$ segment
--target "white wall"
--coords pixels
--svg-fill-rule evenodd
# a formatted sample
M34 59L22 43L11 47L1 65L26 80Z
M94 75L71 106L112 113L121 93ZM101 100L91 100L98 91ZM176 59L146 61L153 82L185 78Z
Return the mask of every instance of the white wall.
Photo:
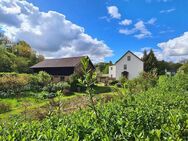
M143 72L143 62L131 53L129 51L120 61L115 64L116 68L116 79L118 79L122 76L122 72L124 71L128 71L126 72L129 72L128 77L128 79L132 79L136 77L142 72ZM127 60L127 56L131 56L131 60L129 61ZM124 68L124 64L125 64L127 65L127 69L125 70Z
M116 66L114 64L113 66L109 66L109 77L112 78L116 78Z

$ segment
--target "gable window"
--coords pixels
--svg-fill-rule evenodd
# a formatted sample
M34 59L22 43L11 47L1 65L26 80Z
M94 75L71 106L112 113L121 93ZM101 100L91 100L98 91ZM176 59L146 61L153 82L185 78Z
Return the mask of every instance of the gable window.
M127 56L127 60L130 61L131 60L131 56Z
M124 67L125 71L127 69L127 65L125 63Z

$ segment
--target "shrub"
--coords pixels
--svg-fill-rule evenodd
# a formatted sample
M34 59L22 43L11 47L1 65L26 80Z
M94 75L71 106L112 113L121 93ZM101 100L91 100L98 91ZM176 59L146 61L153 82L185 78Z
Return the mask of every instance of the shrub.
M0 96L2 97L6 97L15 95L20 96L25 89L25 88L29 83L29 79L26 74L14 75L9 74L5 74L0 77Z
M69 77L69 81L68 81L70 85L70 90L76 92L83 92L87 89L83 86L79 85L79 84L78 80L81 79L81 78L82 77L77 74L73 74Z
M180 72L178 73L174 76L160 76L158 82L158 86L162 89L166 91L174 91L176 90L181 91L179 90L183 91L187 91L188 89L188 75L184 73Z
M127 85L126 83L129 93L138 93L146 91L150 88L154 87L155 86L156 86L158 78L156 73L154 72L144 72L140 74L140 76L132 80L127 81Z
M43 90L48 91L50 93L56 93L58 91L70 90L70 85L66 82L59 82L57 83L51 83L46 86L46 88L45 86Z
M51 80L51 79L50 75L44 72L39 72L39 74L33 74L35 75L30 74L26 74L10 73L0 73L0 97L1 97L20 96L24 94L23 92L28 90L29 91L38 91L42 90L43 87L48 84Z
M185 72L184 73L188 74L188 62L184 64L179 68L180 73L181 72Z
M38 83L43 87L50 83L51 79L51 76L47 73L42 71L37 74L36 73L36 77L38 78Z
M34 92L39 91L41 91L43 88L44 87L48 85L51 81L51 76L47 73L42 71L37 74L32 75L28 76L31 78L29 79L30 81L28 88L29 86L29 90L36 91Z

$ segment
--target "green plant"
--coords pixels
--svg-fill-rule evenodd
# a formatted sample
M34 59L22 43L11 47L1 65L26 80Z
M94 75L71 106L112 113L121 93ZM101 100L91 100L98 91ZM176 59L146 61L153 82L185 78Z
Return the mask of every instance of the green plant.
M134 92L134 94L146 91L151 88L156 86L157 84L158 77L156 71L152 71L154 72L144 72L140 74L140 76L132 80L127 81L127 86L128 92L133 94Z
M158 84L147 89L147 91L143 91L138 94L134 94L124 93L124 95L120 97L116 96L116 98L107 103L103 104L97 103L94 96L93 83L91 79L92 74L86 73L83 80L79 80L82 84L87 86L88 98L92 98L89 101L94 103L90 103L91 108L81 109L76 112L62 115L54 114L51 109L48 117L40 121L35 120L27 122L23 121L16 117L14 117L10 120L5 122L0 122L0 140L67 140L65 141L80 140L92 141L99 140L128 140L132 141L147 140L156 141L160 140L179 141L183 141L188 139L188 98L187 81L188 75L184 74L177 74L171 77L163 76L159 78ZM126 89L126 86L118 90L122 91ZM50 104L54 105L57 104L55 100ZM98 112L99 120L95 117ZM171 89L165 89L169 87Z
M0 102L0 114L7 112L11 110L11 106L9 104Z
M60 82L56 83L51 83L46 86L46 88L45 86L43 90L48 91L50 93L55 93L59 91L68 90L70 89L70 85L66 82Z

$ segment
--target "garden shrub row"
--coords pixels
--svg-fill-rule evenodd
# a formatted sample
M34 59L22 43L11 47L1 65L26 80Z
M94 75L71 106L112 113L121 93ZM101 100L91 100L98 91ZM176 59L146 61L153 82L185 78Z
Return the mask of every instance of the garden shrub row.
M13 121L0 124L0 140L64 140L69 141L76 140L74 141L83 140L90 141L101 140L105 141L114 140L148 140L146 141L168 140L177 141L188 140L188 93L187 88L188 80L188 76L184 74L178 74L173 77L161 76L154 87L149 88L149 89L138 94L128 94L117 96L117 98L106 104L100 105L100 102L96 107L99 114L97 119L94 111L90 109L85 110L81 110L72 114L64 115L60 117L56 116L50 116L42 121L25 122L14 119Z
M1 73L0 76L0 97L7 97L16 96L20 96L24 94L23 92L27 90L28 91L39 91L51 81L51 79L50 75L44 72L40 72L37 74L26 74L8 73Z

